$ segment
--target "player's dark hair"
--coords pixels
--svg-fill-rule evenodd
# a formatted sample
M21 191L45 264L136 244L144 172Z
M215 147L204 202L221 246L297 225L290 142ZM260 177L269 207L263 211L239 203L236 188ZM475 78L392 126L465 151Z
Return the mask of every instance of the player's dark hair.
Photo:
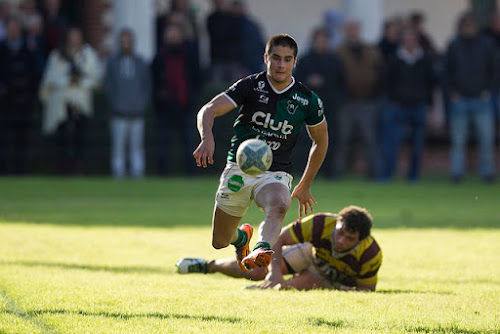
M277 34L279 35L272 36L268 41L266 45L265 52L268 56L272 51L272 49L276 46L282 46L291 48L293 50L294 56L296 59L298 52L298 46L294 38L291 36L287 34Z
M351 233L359 232L359 239L361 240L365 238L370 235L372 224L372 218L366 209L356 206L352 205L342 209L339 213L339 220L343 221L347 230Z

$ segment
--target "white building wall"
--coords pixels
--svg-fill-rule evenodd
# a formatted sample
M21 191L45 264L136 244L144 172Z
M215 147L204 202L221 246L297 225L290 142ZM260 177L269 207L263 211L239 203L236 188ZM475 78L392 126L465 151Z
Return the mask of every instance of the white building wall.
M379 40L382 29L382 23L385 18L395 15L407 15L411 10L419 9L427 16L426 29L435 42L439 50L443 51L446 45L455 32L455 25L458 15L468 7L469 0L446 0L440 1L430 0L284 0L246 0L248 11L253 18L260 24L265 39L277 33L288 33L295 37L299 45L300 54L309 48L310 35L314 28L324 23L325 12L329 10L337 10L347 15L359 18L363 21L363 36L371 43ZM113 25L114 37L116 32L124 25L132 26L138 35L137 46L141 54L150 60L154 52L154 6L155 0L114 0ZM211 0L190 0L197 14L200 39L201 60L203 65L208 65L208 37L206 31L206 18L211 10ZM169 2L158 0L167 6Z
M148 60L152 60L155 52L155 7L154 0L114 0L112 14L112 32L110 36L110 40L106 42L114 52L117 48L117 40L120 30L126 27L131 28L135 35L135 48L137 52Z

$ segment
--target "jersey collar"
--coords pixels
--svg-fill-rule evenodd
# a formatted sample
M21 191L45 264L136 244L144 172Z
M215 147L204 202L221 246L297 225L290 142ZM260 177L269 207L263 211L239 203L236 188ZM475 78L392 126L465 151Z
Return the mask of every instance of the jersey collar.
M295 83L295 79L292 75L292 82L286 87L282 90L280 91L276 90L269 79L269 76L266 72L266 78L269 84L273 91L277 94L282 94L291 88Z

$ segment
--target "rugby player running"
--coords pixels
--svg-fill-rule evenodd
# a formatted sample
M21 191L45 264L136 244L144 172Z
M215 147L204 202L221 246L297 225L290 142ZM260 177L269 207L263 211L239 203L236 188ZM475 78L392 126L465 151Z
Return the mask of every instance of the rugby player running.
M318 96L292 76L292 71L296 65L298 48L295 40L288 34L279 34L270 38L266 45L264 59L267 70L239 80L228 89L215 97L201 108L197 116L197 125L201 140L193 155L198 167L204 168L213 163L215 144L212 130L215 118L223 115L238 107L238 115L233 126L234 132L227 160L216 195L212 226L212 246L217 249L224 248L231 244L236 247L236 256L238 264L243 271L269 265L273 252L271 248L279 236L285 215L293 197L298 200L300 217L313 211L312 205L316 203L309 189L324 159L328 146L328 132L323 110L323 104ZM268 171L264 174L253 176L244 173L237 167L235 154L240 143L251 138L256 138L266 141L273 151L273 163ZM291 193L292 176L290 156L305 122L312 143L306 166L300 181ZM253 233L253 227L247 223L238 228L239 223L251 204L253 199L266 216L259 227L258 239L251 253L249 243Z

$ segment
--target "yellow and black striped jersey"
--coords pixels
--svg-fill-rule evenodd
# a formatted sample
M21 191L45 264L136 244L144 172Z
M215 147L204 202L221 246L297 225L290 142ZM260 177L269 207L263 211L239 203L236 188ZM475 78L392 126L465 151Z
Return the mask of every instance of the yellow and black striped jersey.
M382 262L382 252L379 246L375 240L371 235L363 239L356 247L349 251L341 254L334 251L334 238L335 228L338 216L330 213L318 213L304 218L288 225L288 229L296 243L310 242L313 246L313 253L317 270L333 283L338 283L350 286L365 285L372 285L377 283L377 274Z

